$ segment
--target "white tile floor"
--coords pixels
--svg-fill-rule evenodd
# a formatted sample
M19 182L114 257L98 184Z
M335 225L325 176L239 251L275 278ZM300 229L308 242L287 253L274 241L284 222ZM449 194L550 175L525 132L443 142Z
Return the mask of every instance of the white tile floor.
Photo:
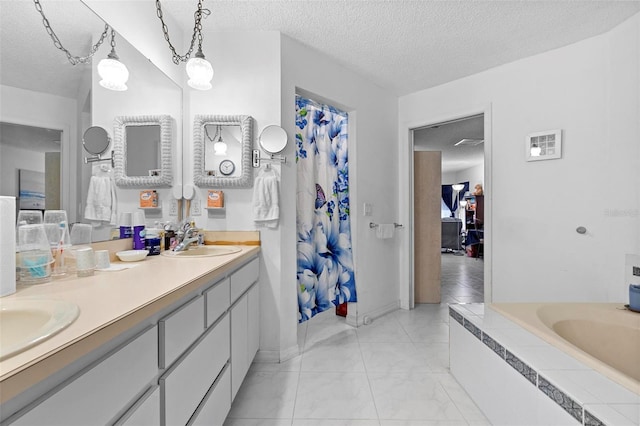
M420 305L411 311L399 310L377 319L369 325L355 329L345 324L344 319L328 311L299 326L299 337L302 354L282 364L253 364L235 400L225 426L344 426L435 426L490 425L487 420L449 372L448 311L447 304L439 305Z

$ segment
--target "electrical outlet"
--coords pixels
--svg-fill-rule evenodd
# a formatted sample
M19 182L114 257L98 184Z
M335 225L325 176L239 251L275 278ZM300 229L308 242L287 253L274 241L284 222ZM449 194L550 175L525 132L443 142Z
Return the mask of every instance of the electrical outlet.
M172 199L170 200L169 211L169 215L172 216L178 216L178 200L176 199Z
M195 199L191 201L191 215L194 216L198 216L202 215L201 199Z
M640 267L636 266L633 266L632 269L632 275L640 277Z

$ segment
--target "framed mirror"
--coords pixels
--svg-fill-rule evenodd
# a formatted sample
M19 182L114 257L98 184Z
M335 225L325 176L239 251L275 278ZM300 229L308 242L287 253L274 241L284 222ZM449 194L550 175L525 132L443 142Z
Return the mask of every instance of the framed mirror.
M116 117L114 124L114 166L116 186L125 187L146 187L150 188L167 187L172 186L172 141L173 137L172 126L172 118L168 115L160 115L156 116L124 116Z
M251 156L253 133L253 118L247 115L196 115L194 122L194 184L200 187L227 187L244 188L253 186Z

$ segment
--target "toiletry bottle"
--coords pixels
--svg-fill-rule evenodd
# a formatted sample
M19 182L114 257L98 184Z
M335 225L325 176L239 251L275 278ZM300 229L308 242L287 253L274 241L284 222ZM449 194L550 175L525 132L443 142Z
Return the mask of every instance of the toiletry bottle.
M145 239L146 233L144 221L144 216L138 213L134 215L133 226L133 250L145 250Z

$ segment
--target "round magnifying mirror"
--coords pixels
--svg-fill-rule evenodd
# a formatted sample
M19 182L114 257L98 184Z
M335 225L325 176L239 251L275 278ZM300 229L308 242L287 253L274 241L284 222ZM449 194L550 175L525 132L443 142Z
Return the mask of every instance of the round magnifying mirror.
M110 138L107 132L104 128L96 126L92 126L85 131L83 135L83 146L86 151L91 154L96 155L100 155L107 151L110 143Z
M259 137L259 142L262 149L271 154L276 154L284 150L287 144L288 137L286 131L278 125L269 125L263 129Z

